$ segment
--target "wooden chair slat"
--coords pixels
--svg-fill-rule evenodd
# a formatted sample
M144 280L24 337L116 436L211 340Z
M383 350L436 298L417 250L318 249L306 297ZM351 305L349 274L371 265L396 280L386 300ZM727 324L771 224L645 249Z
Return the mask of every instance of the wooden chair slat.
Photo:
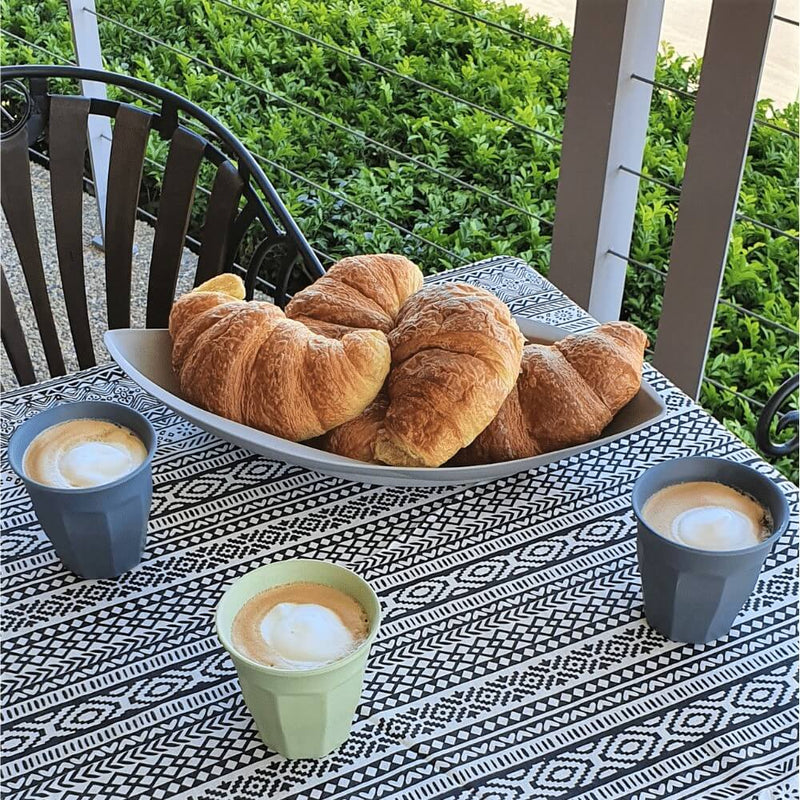
M87 125L90 103L89 98L77 96L52 96L50 104L50 127L58 134L50 137L49 144L52 204L59 266L66 307L73 341L80 368L84 369L96 365L87 307L83 250L83 175L87 141Z
M106 229L104 233L105 263L108 322L109 329L130 327L131 274L135 223L145 152L153 115L131 106L120 105L115 120L110 159L106 208Z
M220 273L225 269L233 222L238 211L238 207L244 183L237 169L230 162L226 161L218 167L208 204L202 235L202 240L195 278L195 287Z
M175 292L177 278L185 244L185 237L189 223L198 174L206 144L204 138L179 127L173 135L166 164L150 266L146 323L147 327L166 327Z
M33 203L28 148L28 132L26 126L0 144L3 178L0 188L0 200L22 267L50 374L54 376L65 374L65 367L51 308L43 268Z
M2 342L7 354L14 373L20 385L26 385L36 382L36 377L23 331L4 271L2 271L0 290L0 311L2 335Z

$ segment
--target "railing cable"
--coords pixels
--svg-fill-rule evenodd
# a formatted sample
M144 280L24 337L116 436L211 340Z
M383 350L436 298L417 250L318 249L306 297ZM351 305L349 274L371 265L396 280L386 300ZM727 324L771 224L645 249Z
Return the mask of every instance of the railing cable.
M41 46L2 28L0 28L0 34L10 37L22 43L66 64L75 65L74 61L51 51Z
M629 256L624 255L609 248L606 253L627 262L632 265L666 278L668 273L664 270L661 270L654 266L637 260Z
M561 144L561 139L553 135L535 128L498 112L451 93L443 89L373 61L360 55L271 19L256 12L241 7L224 0L213 0L214 2L225 6L271 25L281 30L333 51L430 92L440 95L454 102L482 112L518 128L534 134L556 144Z
M753 121L756 125L760 125L764 128L772 128L772 130L780 132L792 137L794 139L800 139L800 133L789 128L785 128L780 125L776 125L768 120L757 117L753 117Z
M791 241L800 242L800 238L794 234L762 221L748 216L740 212L736 212L735 217L736 219L770 231L775 234L793 240ZM680 195L681 188L650 175L630 168L624 165L620 165L619 169L629 174L636 176L645 181L659 185Z
M800 133L794 130L780 126L770 122L767 120L756 117L754 117L754 123L762 127L766 127L797 139L800 138Z
M554 223L549 219L496 195L489 191L469 183L428 163L377 140L358 130L351 128L290 99L266 89L225 69L183 51L164 41L129 26L100 12L85 9L97 17L148 40L194 62L244 85L276 101L284 104L357 138L374 147L379 148L466 188L551 227ZM224 0L214 0L219 3Z
M764 408L766 404L759 401L753 398L743 394L709 377L703 376L702 381L712 385L722 391L737 397L760 409ZM654 350L646 347L644 352L651 357L655 355Z
M704 375L703 380L704 383L708 383L722 391L740 398L744 400L757 408L763 408L767 404L757 400L753 397L749 397L745 394L736 391L736 389L732 389L728 386ZM650 356L654 356L655 352L648 347L645 348L645 353Z
M743 394L711 378L704 376L702 380L712 385L721 390L744 400L756 407L761 409L765 408L765 404L753 398Z
M690 100L696 100L696 94L687 91L656 80L647 78L632 72L630 77L635 80L645 83L655 88L667 91Z
M524 39L535 43L541 46L570 56L572 52L568 49L531 35L514 29L476 15L470 12L448 5L437 0L423 0L424 2L477 22L486 26L500 30L516 38Z
M751 310L731 302L723 298L719 298L719 304L730 308L738 312L756 319L763 323L775 328L779 329L791 335L796 338L799 332L775 320L770 319L759 314Z
M775 320L765 317L760 314L745 307L736 304L723 298L719 298L719 304L731 308L737 312L754 318L769 326L779 329L797 338L797 331ZM654 266L625 255L611 249L606 252L611 255L627 262L633 266L655 274L665 279L668 277L668 271L660 269Z
M371 216L376 219L385 223L399 231L441 252L466 264L471 261L419 235L395 222L384 217L378 213L364 207L336 191L317 183L294 171L266 157L255 155L256 159L312 187L337 199L345 204Z
M680 194L681 189L680 188L660 179L656 178L652 176L630 168L624 165L620 165L619 168L622 171L658 185Z
M696 94L662 82L646 78L635 73L631 73L631 78L650 85L655 88L669 92L688 100L692 101L696 101ZM753 122L755 124L769 128L794 138L800 138L800 133L792 129L777 125L765 119L754 117Z
M774 233L790 239L795 242L800 243L800 239L799 237L788 232L764 222L750 217L744 214L737 212L735 217L739 220L768 230Z

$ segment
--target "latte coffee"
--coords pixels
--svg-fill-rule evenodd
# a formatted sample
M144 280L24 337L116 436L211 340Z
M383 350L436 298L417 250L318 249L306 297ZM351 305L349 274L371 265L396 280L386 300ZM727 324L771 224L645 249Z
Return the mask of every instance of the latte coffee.
M290 670L312 669L337 661L355 650L369 635L369 622L367 613L359 603L347 594L335 588L322 584L307 582L296 582L273 587L250 598L236 614L232 627L232 641L237 650L247 657L264 665Z
M647 524L660 535L677 543L696 549L718 551L744 549L758 544L772 534L772 521L767 510L751 497L724 484L710 481L694 481L667 486L654 494L644 504L642 515Z
M58 488L89 488L112 482L130 473L147 459L147 450L141 439L126 427L102 419L72 419L45 429L34 438L26 449L23 459L23 469L27 477L43 485Z

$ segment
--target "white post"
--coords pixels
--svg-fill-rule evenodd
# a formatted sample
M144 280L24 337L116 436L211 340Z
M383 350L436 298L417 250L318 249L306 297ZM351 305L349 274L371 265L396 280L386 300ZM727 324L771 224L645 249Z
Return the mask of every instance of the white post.
M652 86L632 78L633 74L653 79L665 0L578 0L576 14L549 276L558 287L601 322L619 319L626 274L626 263L608 252L628 254L638 194L639 177L620 169L621 165L640 172L648 124Z
M109 118L90 115L88 121L88 144L101 234L92 241L102 248L105 229L107 189L112 135L111 124ZM68 0L68 4L77 64L81 67L103 71L102 57L97 18L95 14L95 0ZM86 97L103 99L107 97L105 84L93 81L82 81L81 91Z
M655 350L654 365L690 396L697 398L701 388L726 260L731 229L735 213L776 0L713 0L688 149L681 194Z

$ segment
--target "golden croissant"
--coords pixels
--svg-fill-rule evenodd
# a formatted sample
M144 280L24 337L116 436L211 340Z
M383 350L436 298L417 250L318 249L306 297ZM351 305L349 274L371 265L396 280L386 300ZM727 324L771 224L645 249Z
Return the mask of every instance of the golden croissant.
M389 404L389 398L385 392L381 392L367 407L364 412L353 419L333 429L317 440L316 445L329 452L370 463L380 463L375 459L374 449L378 434L383 425Z
M424 287L410 297L401 308L389 337L392 354L392 367L386 387L388 406L374 445L374 458L383 463L398 466L439 466L474 439L495 416L517 379L524 340L506 305L487 290L461 283L446 283Z
M185 399L221 416L293 441L315 437L359 415L378 394L390 369L390 353L386 335L377 329L350 330L335 339L314 332L301 322L286 317L281 309L267 302L243 302L244 286L236 275L219 275L175 301L170 315L169 330L173 342L172 361Z
M489 292L459 283L423 288L420 268L401 256L384 254L344 258L312 285L298 293L287 306L287 315L304 322L316 332L336 338L353 328L369 326L388 332L394 361L384 395L374 401L356 423L330 435L318 444L333 452L344 451L362 460L376 460L390 465L438 467L470 441L490 422L513 386L519 371L523 339L506 306ZM373 437L372 431L379 422L380 431Z
M344 258L332 266L327 273L296 294L286 307L286 316L304 322L316 332L337 338L351 328L377 329L387 333L394 327L397 314L408 297L421 288L423 281L422 273L418 266L403 256L391 254L375 254Z
M597 437L621 408L639 391L646 335L630 323L615 322L602 325L592 332L572 335L550 346L535 344L524 346L521 374L496 417L472 442L449 462L457 466L504 461L528 457L584 443ZM327 433L321 444L331 452L366 461L374 461L374 444L382 427L389 399L381 392L360 416Z
M524 458L584 443L598 437L622 407L634 397L640 388L643 358L647 339L644 333L633 325L625 322L612 322L601 325L593 331L569 336L551 345L528 344L524 350L520 378L494 420L470 445L458 454L453 463L459 465L490 463Z

